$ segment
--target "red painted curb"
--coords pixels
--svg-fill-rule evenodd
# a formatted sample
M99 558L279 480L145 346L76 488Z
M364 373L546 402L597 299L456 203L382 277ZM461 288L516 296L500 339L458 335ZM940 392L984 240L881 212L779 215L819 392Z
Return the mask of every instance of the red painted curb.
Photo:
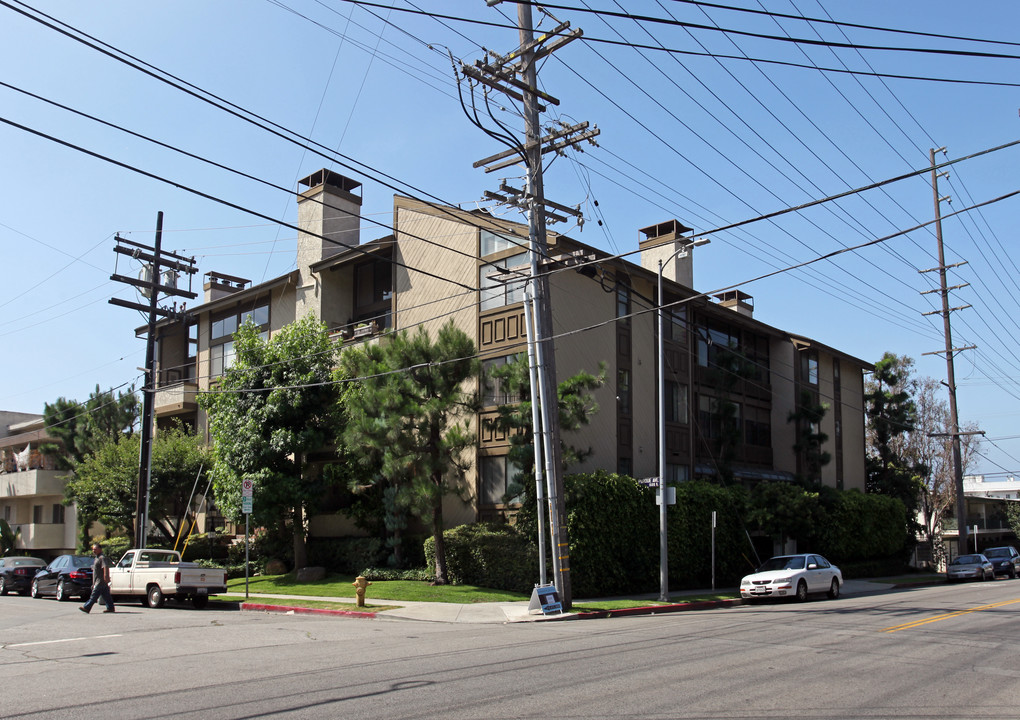
M259 611L301 614L313 614L355 617L372 619L376 617L376 612L370 612L338 610L323 608L307 608L295 606L279 606L273 605L244 602L240 604L241 611Z

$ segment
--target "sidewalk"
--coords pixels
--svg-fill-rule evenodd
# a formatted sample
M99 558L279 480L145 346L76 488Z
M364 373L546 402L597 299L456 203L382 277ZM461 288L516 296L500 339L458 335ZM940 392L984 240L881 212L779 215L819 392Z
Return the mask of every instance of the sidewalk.
M385 620L410 620L435 622L481 624L575 620L602 617L664 613L726 607L744 604L740 599L687 603L682 602L683 595L707 594L704 591L670 593L674 604L631 608L599 613L566 613L558 615L529 614L529 601L467 604L379 600L368 597L368 602L373 605L400 606L377 612L368 607L363 611L346 611L295 607L272 604L273 598L305 600L306 596L251 594L245 602L243 593L227 593L219 596L239 600L242 611L257 611L302 614L316 614L371 618ZM842 594L855 596L880 593L896 588L896 585L866 580L846 580L842 588ZM316 597L315 600L350 603L352 598ZM638 596L634 599L656 600L656 594Z

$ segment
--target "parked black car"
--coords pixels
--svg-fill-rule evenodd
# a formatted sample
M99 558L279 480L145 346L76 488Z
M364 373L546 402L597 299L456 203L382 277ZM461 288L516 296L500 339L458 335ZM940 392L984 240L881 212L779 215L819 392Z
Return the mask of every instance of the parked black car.
M58 601L70 600L72 596L79 596L85 599L91 594L93 573L92 568L94 557L79 555L61 555L45 567L37 571L31 583L31 596L37 598L47 595L55 595Z
M995 575L1005 575L1009 578L1017 578L1020 573L1020 553L1014 546L1004 546L1000 547L988 548L982 552L992 562Z
M34 557L15 556L0 558L0 595L6 595L10 592L17 592L23 595L28 594L33 579L37 570L46 566L45 561Z

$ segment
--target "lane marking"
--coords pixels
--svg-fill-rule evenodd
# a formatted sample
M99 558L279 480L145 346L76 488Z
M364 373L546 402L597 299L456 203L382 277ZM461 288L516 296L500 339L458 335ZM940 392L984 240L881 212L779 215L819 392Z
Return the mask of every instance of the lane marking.
M880 632L886 633L890 633L922 626L927 624L976 612L986 610L993 609L1016 603L1020 603L1020 598L986 605L979 606L965 610L960 610L902 624L882 629Z
M54 640L40 641L14 644L6 645L7 648L12 648L61 643L100 639L114 638L123 636L121 634L111 634L105 635L86 637L67 638Z

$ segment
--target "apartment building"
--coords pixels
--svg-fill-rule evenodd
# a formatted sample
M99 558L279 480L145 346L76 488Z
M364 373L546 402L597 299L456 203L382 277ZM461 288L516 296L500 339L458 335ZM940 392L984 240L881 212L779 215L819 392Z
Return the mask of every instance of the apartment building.
M828 408L820 424L832 461L821 469L820 482L835 487L865 489L863 374L871 364L834 348L755 320L753 298L739 289L706 299L694 289L693 259L688 228L671 220L644 228L635 259L615 257L565 236L552 234L541 270L550 274L554 343L559 379L605 364L607 383L594 394L599 408L588 426L564 440L594 451L574 472L603 468L642 478L658 476L658 417L665 415L667 482L716 476L723 413L735 414L741 434L729 466L737 481L789 480L808 471L804 455L794 450L798 430L789 419L804 391ZM527 227L477 212L395 196L393 234L364 242L359 237L361 198L357 181L323 169L300 181L297 195L299 226L297 270L260 284L217 272L206 273L204 302L191 310L187 321L165 321L159 325L158 382L155 409L159 426L177 417L202 429L205 423L194 396L215 381L232 362L232 333L249 317L268 335L311 312L325 322L338 343L365 342L391 331L423 326L432 331L451 320L475 341L485 367L505 362L525 349L524 282L511 271L527 265ZM502 516L514 508L503 500L513 470L507 463L508 441L484 422L505 399L498 388L476 381L486 406L472 424L478 433L476 459L466 479L470 502L449 498L443 514L450 525ZM658 398L659 360L656 303L660 259L667 309L663 335L666 400L660 412ZM311 519L313 535L339 535L351 530L341 514L329 513ZM739 356L740 372L719 370Z
M0 411L0 516L19 534L18 552L48 559L74 551L77 537L76 509L74 505L65 506L63 502L67 471L56 471L51 460L39 451L40 444L54 442L46 433L43 417L37 414Z

